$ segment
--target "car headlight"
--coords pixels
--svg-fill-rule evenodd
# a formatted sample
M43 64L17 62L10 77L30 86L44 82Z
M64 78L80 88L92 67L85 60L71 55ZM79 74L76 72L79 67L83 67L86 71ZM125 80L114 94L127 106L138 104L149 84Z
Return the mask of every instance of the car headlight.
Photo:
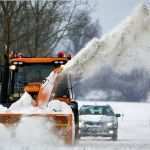
M113 123L112 122L108 122L106 125L108 126L106 127L112 127L113 125Z

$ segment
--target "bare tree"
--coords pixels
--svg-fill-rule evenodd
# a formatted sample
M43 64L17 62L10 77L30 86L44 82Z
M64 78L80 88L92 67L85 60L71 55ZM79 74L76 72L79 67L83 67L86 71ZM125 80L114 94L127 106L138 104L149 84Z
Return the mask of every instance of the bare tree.
M4 55L4 68L5 76L3 76L3 83L1 83L5 85L2 89L3 96L1 98L3 102L5 96L6 98L7 96L8 81L9 75L9 57L10 49L12 42L12 33L13 35L12 27L13 19L15 15L19 12L22 7L24 3L25 2L9 1L0 1L0 14L1 18L0 22L2 29L1 27L0 43L1 41L0 46L2 50L3 50L1 54Z
M2 52L4 52L4 45L7 45L7 50L21 51L31 56L46 55L50 55L60 42L62 38L66 35L68 28L71 29L74 19L73 20L74 15L81 6L86 4L86 0L82 1L78 0L47 0L43 1L39 0L34 1L31 0L27 1L0 1L0 18L1 16L0 25L0 47Z
M79 51L88 41L95 37L100 37L101 35L102 30L100 25L99 22L99 21L92 22L92 19L91 19L89 11L83 10L81 10L74 18L73 24L72 25L70 29L69 27L68 34L68 39L69 39L71 43L70 44L70 48L68 49L73 49L71 50L75 53Z
M45 1L37 1L39 0L35 1L34 2L30 1L30 5L33 17L32 22L32 23L34 26L34 28L32 36L32 45L29 47L32 48L34 55L37 55L43 53L45 56L53 51L50 52L49 49L54 49L59 42L62 37L63 39L63 35L66 30L66 20L68 24L70 20L69 19L70 16L66 13L65 8L69 3L69 1ZM45 51L42 50L46 49L45 50Z
M27 1L0 1L0 49L1 53L0 54L3 57L0 57L4 65L4 70L6 75L3 80L3 84L8 85L9 72L9 57L10 51L17 51L25 53L31 56L45 56L50 55L52 51L58 44L64 36L66 36L68 30L74 29L74 21L77 19L73 19L78 9L82 5L86 3L86 0L83 1L79 0L43 0L45 1L37 0L29 0ZM2 89L3 96L7 95L7 86L6 88Z
M14 17L17 21L18 17L17 19L17 14L19 13L22 8L24 4L24 2L10 1L0 1L0 14L1 18L0 23L1 28L0 33L0 43L1 41L0 45L1 49L5 49L8 56L9 54L9 50L13 41L13 29L14 23L13 25L14 19Z

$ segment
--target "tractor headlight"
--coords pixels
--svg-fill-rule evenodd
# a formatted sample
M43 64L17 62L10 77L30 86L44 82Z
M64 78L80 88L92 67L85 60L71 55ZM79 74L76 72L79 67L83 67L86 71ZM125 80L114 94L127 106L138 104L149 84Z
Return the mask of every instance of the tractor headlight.
M16 65L10 65L9 68L11 70L16 70Z

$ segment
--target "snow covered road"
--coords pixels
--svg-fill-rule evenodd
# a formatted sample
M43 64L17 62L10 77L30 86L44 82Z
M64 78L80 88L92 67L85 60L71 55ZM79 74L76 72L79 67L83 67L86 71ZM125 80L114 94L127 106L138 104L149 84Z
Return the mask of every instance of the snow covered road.
M150 148L150 143L147 139L147 141L143 140L145 141L137 140L119 140L118 142L114 142L107 140L85 140L80 142L83 143L79 145L81 146L78 146L78 149L87 150L149 150ZM76 148L77 150L77 147Z
M59 150L150 150L150 103L136 103L116 102L95 102L98 104L106 103L111 105L114 109L116 113L119 113L123 115L119 119L119 138L117 142L112 141L108 138L94 138L96 137L81 138L75 145L71 146L63 146L61 143L59 146L59 139L54 140L51 136L50 142L46 142L41 136L41 140L42 138L44 142L38 143L39 141L36 142L36 144L31 144L35 137L31 136L30 137L30 142L27 144L17 144L14 138L14 141L12 136L12 140L6 140L8 139L7 134L4 134L1 129L1 134L3 134L2 138L1 140L0 138L0 150L54 150L52 149ZM82 101L83 102L79 102L79 107L84 103L88 104L93 102ZM26 141L26 138L21 139Z

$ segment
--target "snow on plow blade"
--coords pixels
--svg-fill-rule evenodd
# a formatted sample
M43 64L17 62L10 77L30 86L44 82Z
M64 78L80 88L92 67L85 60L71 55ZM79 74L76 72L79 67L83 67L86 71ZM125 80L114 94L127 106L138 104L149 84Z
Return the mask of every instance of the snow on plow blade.
M4 125L7 128L14 126L17 126L23 117L31 117L37 119L41 118L41 117L46 119L48 121L52 122L54 124L53 128L53 132L54 132L56 136L61 137L64 141L65 144L73 144L73 139L74 141L73 134L73 125L72 114L54 113L29 113L25 114L21 113L12 113L8 112L2 113L1 111L0 116L0 123ZM51 134L50 132L49 134Z

